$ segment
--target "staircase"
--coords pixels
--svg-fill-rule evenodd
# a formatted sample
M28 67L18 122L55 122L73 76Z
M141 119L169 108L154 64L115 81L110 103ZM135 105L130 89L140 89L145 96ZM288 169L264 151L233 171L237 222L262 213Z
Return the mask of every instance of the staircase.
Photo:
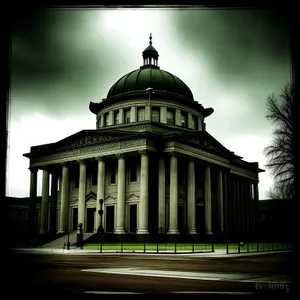
M77 241L77 230L76 230L70 233L68 238L68 234L62 236L50 242L43 244L43 248L62 249L67 247L67 243L69 239L70 245L71 246L76 247ZM83 239L84 241L94 234L95 233L83 233Z
M65 244L66 246L69 239L69 241L71 246L74 245L76 245L77 241L77 230L74 231L69 233L69 237L68 238L68 234L62 236L54 240L47 243L43 244L43 248L62 249L63 249Z

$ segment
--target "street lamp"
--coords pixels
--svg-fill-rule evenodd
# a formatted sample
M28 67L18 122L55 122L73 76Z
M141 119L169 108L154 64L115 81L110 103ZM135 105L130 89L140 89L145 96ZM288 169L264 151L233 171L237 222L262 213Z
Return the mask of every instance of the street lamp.
M151 93L155 92L154 91L154 89L150 87L146 89L146 92L150 93L149 94L149 108L150 122L151 124L152 119L151 104Z
M98 233L103 233L104 231L102 224L102 219L103 211L102 207L103 203L103 199L101 199L99 200L100 206L100 210L99 208L98 213L100 217L100 225L98 229Z

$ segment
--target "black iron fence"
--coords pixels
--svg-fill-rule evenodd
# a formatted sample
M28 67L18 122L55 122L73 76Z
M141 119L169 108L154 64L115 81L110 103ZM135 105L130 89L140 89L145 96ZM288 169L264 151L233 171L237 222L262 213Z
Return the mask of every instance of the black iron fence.
M125 252L138 253L192 253L215 252L221 254L234 254L256 252L277 251L292 250L293 248L290 243L282 242L266 243L262 242L241 242L219 243L209 242L211 243L181 243L175 242L163 243L161 242L153 243L145 241L139 243L125 242L105 243L100 242L100 243L85 244L81 249L86 250L96 250L100 252L108 252L123 253Z

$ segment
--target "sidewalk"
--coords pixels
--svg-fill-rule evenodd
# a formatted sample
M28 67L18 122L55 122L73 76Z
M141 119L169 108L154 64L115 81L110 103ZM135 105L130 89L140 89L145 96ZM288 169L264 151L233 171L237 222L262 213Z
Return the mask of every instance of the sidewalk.
M269 254L291 252L292 250L269 251L261 252L249 252L226 254L226 249L217 249L213 252L195 252L193 253L189 251L183 252L183 251L175 253L172 251L161 252L157 253L156 251L148 251L144 254L143 250L130 251L126 251L120 252L113 250L105 250L101 252L98 250L85 250L78 248L73 248L69 250L65 249L45 248L13 248L9 250L13 253L19 253L42 254L53 254L76 255L140 255L148 256L150 255L155 256L162 255L174 256L206 257L232 257L247 256L264 255Z

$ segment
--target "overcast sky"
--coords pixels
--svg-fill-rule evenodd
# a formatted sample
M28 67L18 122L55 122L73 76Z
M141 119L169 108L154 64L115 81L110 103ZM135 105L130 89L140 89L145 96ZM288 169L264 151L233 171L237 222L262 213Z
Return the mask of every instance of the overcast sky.
M28 197L30 179L29 160L22 155L29 152L31 146L55 142L84 129L95 129L95 115L89 111L89 101L97 102L106 97L109 89L119 78L142 65L142 52L149 42L149 32L153 37L153 45L159 52L159 66L180 78L191 88L195 100L204 106L214 108L214 113L206 119L207 131L226 147L249 162L258 161L260 168L265 168L266 160L262 150L271 142L273 126L265 119L267 95L274 92L278 98L283 86L290 81L291 58L288 31L285 19L280 13L246 9L190 9L186 10L164 9L84 9L54 9L25 13L14 22L12 35L11 104L9 140L8 189L7 195L15 197ZM267 193L272 184L272 179L268 170L259 175L260 200L267 198ZM38 172L38 195L41 195L42 171Z

